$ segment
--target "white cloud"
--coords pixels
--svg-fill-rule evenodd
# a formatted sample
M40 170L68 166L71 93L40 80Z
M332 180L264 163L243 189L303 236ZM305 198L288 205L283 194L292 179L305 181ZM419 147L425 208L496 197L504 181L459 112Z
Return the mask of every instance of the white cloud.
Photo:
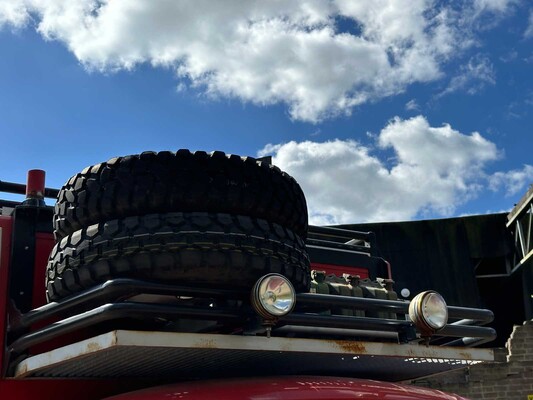
M374 154L370 148L352 140L337 140L319 143L310 141L268 145L259 152L260 157L272 153L274 164L293 175L302 186L308 200L311 223L317 225L379 221L407 220L430 213L442 216L451 216L457 206L476 196L481 189L485 178L484 168L487 163L497 159L500 155L495 145L476 132L466 135L453 129L449 124L432 128L422 115L407 120L393 119L376 137L378 149L394 151L396 157L394 166L388 168L378 152Z
M405 104L405 109L409 111L418 111L420 110L420 106L418 104L415 99L411 99L410 101Z
M225 96L261 105L286 103L292 118L313 122L340 114L349 114L356 105L402 92L412 83L433 81L443 76L442 65L472 43L470 28L463 22L465 14L435 0L412 0L407 3L396 0L357 1L351 0L329 0L224 1L192 0L187 1L147 0L112 1L108 0L5 0L0 3L0 26L8 24L18 27L31 23L45 39L63 42L84 66L90 69L108 71L133 68L142 63L174 69L180 81L214 97ZM493 12L513 2L501 0L477 0L476 13ZM360 29L358 34L339 31L339 18ZM472 6L464 3L465 12L473 12Z
M485 32L494 28L505 18L509 16L524 4L524 0L471 0L464 2L464 9L459 12L462 14L462 22L470 26L470 31Z
M504 13L508 11L514 5L518 4L521 0L474 0L474 7L478 12L485 11L489 11L497 13Z
M506 54L505 54L499 57L500 61L501 61L504 63L509 63L515 61L518 57L518 52L515 50L513 49Z
M467 64L461 66L460 73L452 78L448 86L444 91L437 95L438 98L458 91L464 91L469 94L472 95L476 94L482 90L488 85L494 85L496 82L496 78L493 66L488 57L478 56L471 58Z
M533 165L525 164L522 169L518 169L505 172L498 172L492 175L489 180L489 186L491 190L496 191L500 190L504 188L508 197L519 193L524 190L525 187L533 182Z
M529 38L533 37L533 10L531 10L529 16L528 23L528 27L527 27L525 32L524 35L525 38Z
M20 28L23 27L29 18L29 14L27 13L27 9L23 3L19 1L12 2L4 1L0 3L0 28L5 25L9 24L16 28Z

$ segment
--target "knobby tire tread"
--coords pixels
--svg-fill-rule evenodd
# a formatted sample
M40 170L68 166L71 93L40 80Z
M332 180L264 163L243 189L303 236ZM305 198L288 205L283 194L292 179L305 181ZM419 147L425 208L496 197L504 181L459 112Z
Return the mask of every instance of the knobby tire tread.
M163 282L187 283L232 288L250 288L260 276L272 272L280 273L290 279L298 292L308 291L310 281L309 260L303 240L290 230L279 225L262 219L219 213L169 213L130 217L91 225L65 237L56 244L50 255L47 267L46 286L49 300L54 301L91 287L112 278L127 277Z
M266 162L249 157L242 157L217 151L210 153L200 151L192 152L183 149L176 152L145 152L141 154L115 158L86 168L69 179L59 192L55 208L53 223L56 240L61 239L87 226L109 220L154 213L177 212L210 212L243 215L264 219L284 226L305 239L307 233L308 219L306 200L301 188L291 176Z

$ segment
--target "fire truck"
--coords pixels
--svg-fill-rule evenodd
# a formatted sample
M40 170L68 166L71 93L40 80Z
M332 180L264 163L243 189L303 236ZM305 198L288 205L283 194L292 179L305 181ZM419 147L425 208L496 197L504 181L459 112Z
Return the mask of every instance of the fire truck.
M88 167L71 177L60 190L46 188L43 170L29 170L26 185L0 181L0 192L26 195L24 201L0 200L0 333L4 343L0 353L0 399L67 399L84 400L110 398L126 400L185 399L346 399L350 398L417 399L457 399L461 397L405 384L410 380L498 359L498 352L483 345L497 336L489 326L494 314L488 310L447 305L443 296L433 290L399 296L394 290L391 266L380 256L373 233L308 225L306 200L298 182L267 160L212 152L180 150L176 152L149 152L116 158ZM55 199L55 205L46 205L45 198Z

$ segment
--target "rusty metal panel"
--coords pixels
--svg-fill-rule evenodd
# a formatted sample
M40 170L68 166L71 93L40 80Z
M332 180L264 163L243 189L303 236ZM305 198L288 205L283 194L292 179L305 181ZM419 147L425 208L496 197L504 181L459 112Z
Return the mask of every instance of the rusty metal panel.
M113 331L108 333L23 360L17 367L15 377L20 378L30 377L151 378L169 379L174 381L198 378L215 378L272 375L313 375L342 376L397 381L412 379L463 367L483 361L494 361L494 352L488 349L446 348L441 347L333 340L279 338L177 333L127 331Z

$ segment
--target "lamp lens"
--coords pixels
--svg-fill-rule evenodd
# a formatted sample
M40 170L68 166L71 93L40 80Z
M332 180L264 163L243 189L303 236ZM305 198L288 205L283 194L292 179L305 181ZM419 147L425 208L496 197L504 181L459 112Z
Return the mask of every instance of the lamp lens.
M283 276L274 274L265 277L260 283L258 287L258 295L261 305L268 314L277 317L285 315L291 311L295 302L295 294L292 284Z
M448 319L448 315L447 306L442 296L434 292L429 294L423 299L422 310L423 317L428 325L437 330L442 329L446 324Z

